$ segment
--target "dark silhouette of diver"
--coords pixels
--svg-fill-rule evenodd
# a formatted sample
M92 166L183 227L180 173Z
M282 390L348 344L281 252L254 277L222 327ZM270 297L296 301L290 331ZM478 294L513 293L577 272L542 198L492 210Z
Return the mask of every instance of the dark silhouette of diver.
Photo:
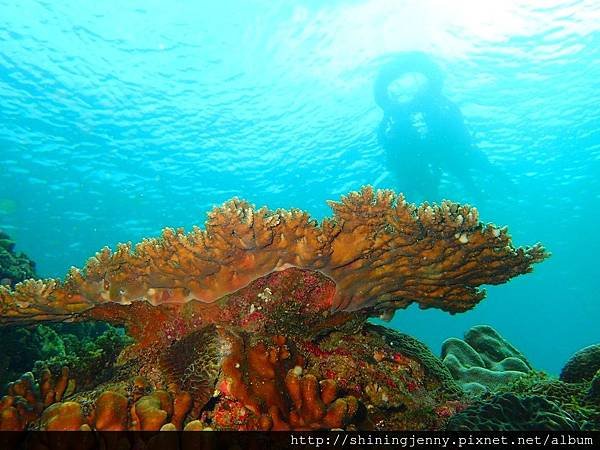
M439 68L426 54L419 52L406 52L393 55L392 59L380 69L374 87L375 102L382 108L384 115L378 129L378 141L386 151L388 167L398 180L400 189L410 201L437 200L440 181L444 172L458 179L468 193L478 200L482 198L482 192L476 184L473 176L475 171L492 171L493 167L483 152L474 146L460 109L442 94L442 74ZM413 86L405 87L403 91L415 91L408 99L398 98L407 92L396 95L389 90L396 83L404 78L412 76Z

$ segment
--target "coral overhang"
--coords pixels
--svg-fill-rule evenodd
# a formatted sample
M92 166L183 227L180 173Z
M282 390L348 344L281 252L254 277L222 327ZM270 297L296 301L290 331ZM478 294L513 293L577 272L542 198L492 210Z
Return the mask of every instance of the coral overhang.
M529 247L514 247L505 228L480 223L477 208L445 201L440 204L415 206L393 192L364 187L358 192L353 192L336 202L329 202L334 216L319 223L304 211L258 208L243 200L233 199L209 212L204 230L197 227L187 234L181 229L166 228L159 238L145 239L134 247L130 243L118 245L115 252L106 247L88 260L83 270L72 268L64 280L26 280L13 288L0 286L0 323L22 323L80 317L87 310L86 316L94 317L93 310L101 306L128 305L143 302L177 309L192 301L210 304L266 275L292 267L320 272L336 284L329 307L331 311L351 312L359 310L372 316L416 303L422 308L435 307L453 313L470 310L486 295L480 286L486 284L501 284L513 277L531 271L532 264L542 261L549 255L540 244Z

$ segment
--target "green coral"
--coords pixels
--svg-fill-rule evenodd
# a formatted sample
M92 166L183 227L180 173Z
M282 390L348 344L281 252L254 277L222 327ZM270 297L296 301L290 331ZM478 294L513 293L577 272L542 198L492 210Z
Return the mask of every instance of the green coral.
M526 373L521 372L512 379L495 385L491 394L488 390L479 392L480 397L466 412L456 415L449 425L450 429L468 429L459 427L471 427L475 430L500 429L531 429L524 422L524 408L538 407L542 416L527 418L547 430L554 429L571 429L573 421L579 430L600 430L600 370L593 372L598 356L598 346L590 346L576 353L564 368L560 380L538 371L530 370ZM518 367L522 363L530 367L526 360L521 358L514 348L505 347L499 352L489 351L496 346L497 339L486 339L475 342L478 351L472 351L464 346L468 343L456 339L445 344L451 351L446 350L446 356L456 354L455 348L462 350L460 371L452 367L452 359L445 358L444 362L467 390L469 380L464 374L475 376L484 373L480 368L480 364L492 368L501 368ZM505 363L492 365L493 361L502 358L507 359L516 358L522 360L514 365ZM521 407L516 407L517 399L533 399L538 400L523 400ZM475 418L478 413L482 415L480 422ZM492 419L492 414L496 414L496 423ZM454 349L455 341L460 341ZM467 336L465 341L473 339ZM468 371L463 368L468 367Z
M37 327L31 328L0 328L0 387L18 377L23 373L31 370L33 363L37 360L42 360L56 356L64 356L66 351L62 338L55 330L50 327L43 325L38 325Z
M12 252L14 251L15 243L9 236L9 235L2 231L0 231L0 249L3 249L8 252Z
M130 338L117 328L100 322L96 323L39 325L33 328L17 328L13 327L0 329L0 387L17 378L23 373L33 369L38 375L42 368L48 367L53 373L59 373L62 367L69 367L71 375L82 385L98 380L106 369L110 368L123 348L131 342Z
M0 283L13 286L17 283L26 279L35 277L35 263L28 258L24 253L16 253L14 250L15 244L5 232L0 231Z
M575 419L557 404L541 396L518 396L512 393L495 394L489 399L479 401L454 416L448 421L446 429L452 431L531 431L538 430L554 431L580 430L579 426Z
M106 331L96 337L87 337L82 339L75 334L68 334L62 335L66 350L64 355L57 355L47 359L36 361L34 367L34 373L39 373L42 369L47 368L53 373L59 372L62 367L69 367L72 378L76 379L81 387L101 381L109 375L110 369L125 346L129 345L133 340L119 329L107 325Z
M541 372L534 371L514 382L500 388L499 392L512 393L524 396L540 396L558 405L573 418L579 424L582 429L595 430L600 429L600 402L596 402L590 395L592 382L571 383L567 383Z
M443 343L441 357L443 362L454 378L462 387L466 391L475 395L480 395L488 391L495 391L500 387L518 379L532 370L531 366L524 355L515 348L490 326L480 325L471 328L465 335L464 340L456 338L449 338Z

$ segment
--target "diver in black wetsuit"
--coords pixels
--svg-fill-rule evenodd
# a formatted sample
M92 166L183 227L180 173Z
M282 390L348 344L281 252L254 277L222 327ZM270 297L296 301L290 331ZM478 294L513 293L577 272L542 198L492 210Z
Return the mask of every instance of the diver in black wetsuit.
M443 172L452 175L458 179L467 191L477 199L481 198L481 190L475 185L472 171L490 170L492 166L483 153L473 145L459 108L442 94L442 74L438 67L426 54L417 52L395 54L391 61L381 68L374 86L375 101L382 108L384 115L378 129L378 141L386 151L389 170L398 178L400 190L411 200L437 200L440 181ZM408 99L401 99L390 92L390 88L398 80L409 76L416 80L416 92Z

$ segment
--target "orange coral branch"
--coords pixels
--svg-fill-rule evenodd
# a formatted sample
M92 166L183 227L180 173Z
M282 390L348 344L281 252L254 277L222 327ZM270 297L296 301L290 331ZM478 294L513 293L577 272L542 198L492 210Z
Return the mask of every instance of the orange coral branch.
M120 244L114 253L106 247L89 260L83 270L72 269L64 280L27 280L14 288L0 287L0 323L70 317L107 302L125 304L146 301L153 305L180 304L194 300L211 303L265 275L292 266L320 271L337 284L332 309L350 311L367 308L376 310L404 308L416 301L422 308L435 307L454 313L468 310L484 297L485 292L478 288L483 284L500 284L517 275L529 272L533 263L541 262L549 255L540 244L527 248L514 248L506 229L480 223L476 208L445 201L440 204L415 206L389 190L374 191L368 186L351 193L337 202L329 202L335 215L319 224L303 211L258 209L243 200L234 199L209 212L205 231L197 228L186 234L180 229L165 229L160 238L144 240L133 248L130 244Z

